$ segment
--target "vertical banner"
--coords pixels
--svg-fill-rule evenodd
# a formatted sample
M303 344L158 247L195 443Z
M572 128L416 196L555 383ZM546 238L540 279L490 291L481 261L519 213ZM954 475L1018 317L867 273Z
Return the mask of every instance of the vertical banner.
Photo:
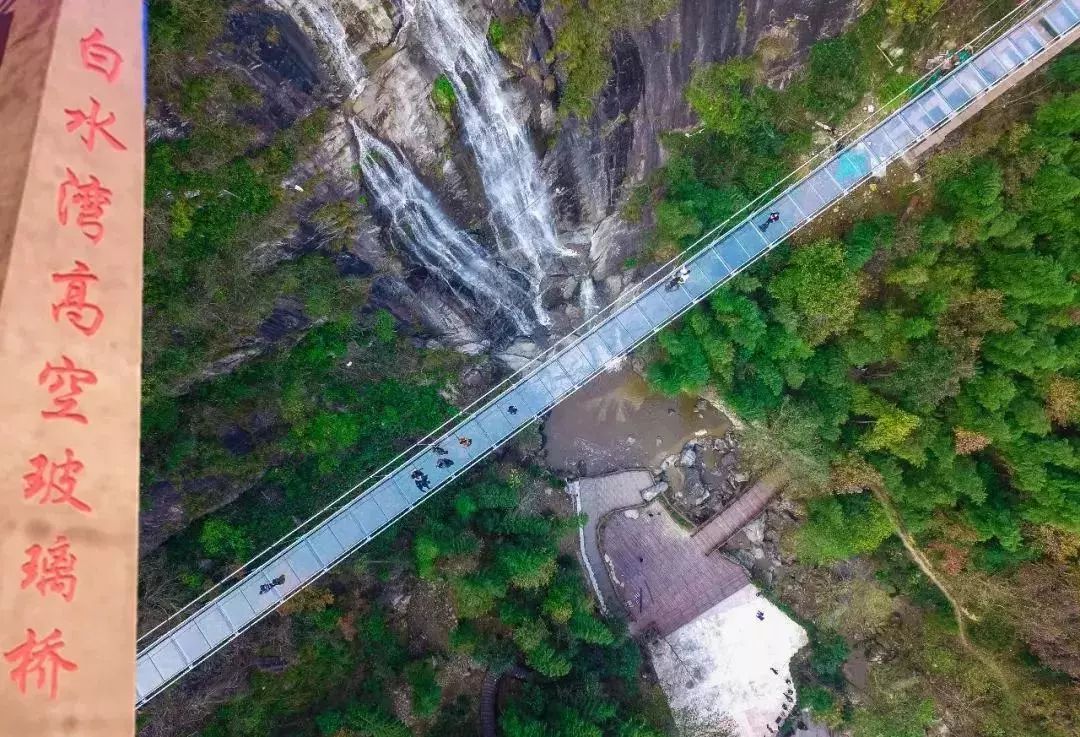
M144 68L141 0L0 0L0 114L5 135L0 138L0 477L0 735L24 737L120 737L133 734L141 336Z

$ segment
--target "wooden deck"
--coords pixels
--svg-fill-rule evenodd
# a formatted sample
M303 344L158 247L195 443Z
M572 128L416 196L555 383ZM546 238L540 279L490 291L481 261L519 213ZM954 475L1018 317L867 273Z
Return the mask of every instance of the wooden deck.
M615 511L602 520L598 532L601 551L605 559L605 570L612 586L628 615L631 634L653 633L666 637L750 583L748 575L741 566L723 556L710 554L762 512L781 486L783 478L780 474L769 474L764 477L723 512L692 533L679 526L658 501L636 507L628 517L625 510Z
M774 471L767 474L760 479L728 507L690 534L700 550L706 554L726 543L733 535L761 514L783 485L785 478L782 472Z

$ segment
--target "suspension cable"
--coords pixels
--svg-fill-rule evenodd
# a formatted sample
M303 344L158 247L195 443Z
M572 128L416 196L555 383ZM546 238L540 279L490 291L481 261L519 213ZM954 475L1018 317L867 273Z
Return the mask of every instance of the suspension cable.
M640 281L626 289L608 304L555 341L547 348L505 377L467 405L455 411L441 424L319 509L302 522L270 544L139 637L137 642L141 643L173 620L245 573L248 569L282 547L287 547L301 533L337 512L341 502L362 487L374 486L398 468L399 462L419 450L443 438L448 430L480 404L496 393L500 394L534 375L550 357L586 338L618 309L634 301L639 295L655 286L675 267L692 260L699 246L727 227L731 222L774 193L793 178L824 158L835 158L834 143L824 146L799 165L701 236L682 251L654 269ZM843 140L869 123L877 122L884 112L942 69L947 60L943 59L925 73L872 112L850 126L834 140ZM993 32L1038 0L1024 0L961 47L977 47ZM979 12L996 3L991 0Z

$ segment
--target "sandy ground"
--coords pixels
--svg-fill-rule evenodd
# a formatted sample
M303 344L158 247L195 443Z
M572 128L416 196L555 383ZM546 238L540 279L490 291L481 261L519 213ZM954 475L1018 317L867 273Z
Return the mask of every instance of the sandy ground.
M693 724L715 724L727 718L739 737L770 737L794 703L794 691L787 697L790 658L809 641L804 630L758 593L757 588L750 583L693 621L650 645L652 660L662 686L678 719ZM757 618L758 611L765 613L763 621Z
M544 425L545 444L547 464L554 470L593 476L634 467L658 468L665 457L681 451L684 444L695 437L706 434L721 436L730 426L730 420L710 405L699 411L695 410L696 399L689 396L670 398L651 392L643 380L625 363L621 368L602 374L553 409Z

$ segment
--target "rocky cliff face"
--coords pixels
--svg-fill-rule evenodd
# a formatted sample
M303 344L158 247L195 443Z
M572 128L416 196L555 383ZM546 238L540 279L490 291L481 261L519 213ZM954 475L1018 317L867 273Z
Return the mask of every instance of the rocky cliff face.
M259 105L235 112L263 144L319 107L330 111L330 130L316 151L297 163L280 186L301 193L283 231L270 242L252 244L244 265L256 280L279 264L316 249L330 249L341 275L371 277L370 301L423 328L424 340L470 353L492 352L511 368L524 364L552 333L559 334L595 312L635 280L624 262L644 245L646 225L628 223L619 215L629 193L665 160L659 134L697 125L682 94L695 66L751 52L767 40L770 77L780 85L813 39L839 32L858 12L857 0L756 0L742 7L733 0L682 0L653 26L611 39L612 72L588 120L560 120L556 112L562 83L549 55L564 21L543 2L515 4L510 0L239 0L230 10L225 32L206 64L246 79L258 93ZM149 486L142 518L141 550L150 552L197 517L228 504L259 482L259 471L243 478L207 477L182 490L164 481ZM237 334L234 346L172 390L181 394L194 382L230 372L271 348L299 340L313 324L301 305L283 301L253 334ZM498 58L485 38L491 17L524 17L527 30L515 60ZM171 100L155 100L147 130L151 140L186 136L186 124ZM318 213L325 204L358 202L347 225L321 223ZM433 85L444 74L458 99L433 99ZM248 425L270 428L272 420L259 418Z
M253 73L286 110L315 105L334 107L336 125L315 168L333 173L340 191L362 191L368 204L351 251L376 271L371 297L401 318L425 324L433 340L473 353L494 348L511 364L552 333L562 332L614 297L635 278L623 265L644 244L643 226L628 223L618 214L630 191L665 161L659 134L697 125L682 93L695 67L767 46L770 79L781 85L812 40L837 33L858 13L858 0L683 0L660 21L641 31L617 34L611 45L612 73L589 120L560 120L555 112L561 84L549 53L564 21L545 3L514 5L508 0L263 0L233 23L234 43L247 34L263 39L269 26L277 29L274 43L248 41L260 63ZM484 40L491 17L524 13L529 20L524 60L499 59ZM436 82L454 88L441 106L431 92ZM350 132L350 127L371 138L366 146Z
M613 44L613 73L590 120L565 126L544 165L563 174L562 180L573 182L565 198L571 202L559 211L569 215L560 224L566 232L578 231L587 238L593 277L604 282L606 301L614 298L632 275L621 272L623 261L641 246L643 233L617 215L629 191L663 163L665 156L659 137L665 132L691 129L698 124L683 95L695 67L753 53L763 41L779 51L768 57L767 66L771 82L783 84L813 41L837 34L858 15L859 0L760 0L744 5L728 0L681 0L670 14L643 31L616 37Z

